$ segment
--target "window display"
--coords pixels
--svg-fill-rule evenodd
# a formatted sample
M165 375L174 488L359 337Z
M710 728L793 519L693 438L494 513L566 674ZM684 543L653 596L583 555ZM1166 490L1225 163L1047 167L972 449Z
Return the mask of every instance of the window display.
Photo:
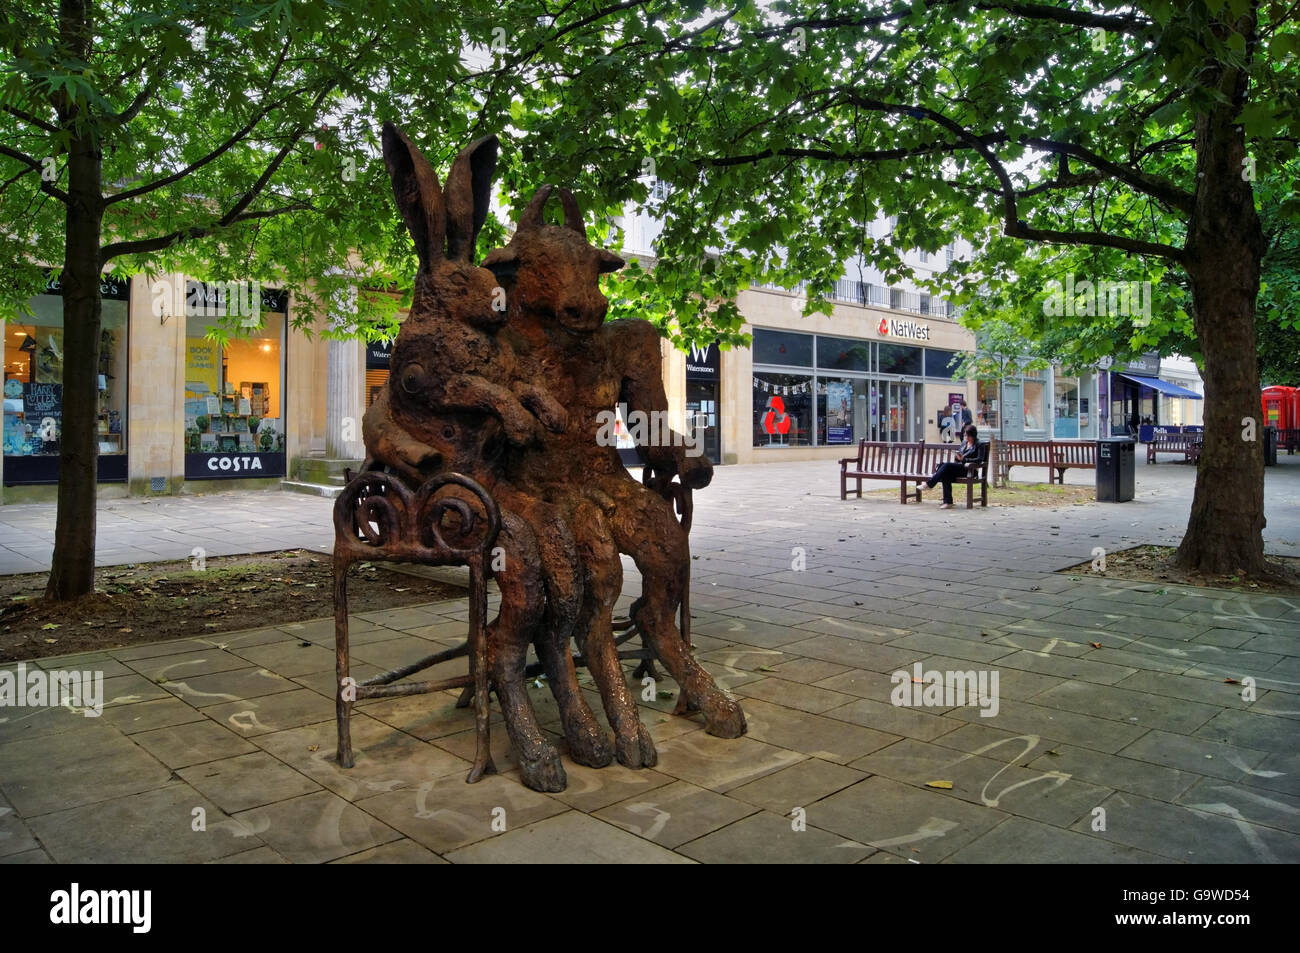
M999 427L1000 406L999 401L999 382L995 380L981 380L977 382L976 397L976 414L975 423L980 430L988 429L996 431Z
M240 337L232 337L224 346L206 337L210 319L192 314L186 318L185 430L186 434L186 479L285 475L282 359L286 320L285 313L262 311L259 327L246 329Z
M753 379L754 447L807 446L811 441L813 396L811 376L768 373L755 373Z
M1045 385L1042 380L1024 379L1023 384L1024 406L1024 426L1026 430L1044 430L1044 419L1043 414Z
M64 329L63 300L57 279L51 279L45 293L33 297L17 315L11 315L5 324L2 449L6 459L4 478L7 484L57 483L63 421ZM102 303L96 427L100 482L114 482L126 479L127 341L128 283L105 276L101 287Z
M854 407L855 385L860 389L865 382L851 379L833 379L819 378L817 403L818 423L818 445L845 445L854 443Z
M1057 377L1054 384L1054 407L1053 436L1057 438L1078 438L1080 425L1079 384L1077 378L1063 378Z

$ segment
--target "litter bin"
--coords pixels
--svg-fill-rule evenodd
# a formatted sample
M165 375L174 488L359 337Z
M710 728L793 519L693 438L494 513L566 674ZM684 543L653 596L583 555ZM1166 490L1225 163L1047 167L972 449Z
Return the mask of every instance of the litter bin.
M1131 439L1105 439L1097 441L1096 498L1098 502L1126 502L1133 500L1135 481L1135 442Z
M1278 433L1277 428L1269 426L1264 429L1264 444L1265 466L1277 466L1277 455Z

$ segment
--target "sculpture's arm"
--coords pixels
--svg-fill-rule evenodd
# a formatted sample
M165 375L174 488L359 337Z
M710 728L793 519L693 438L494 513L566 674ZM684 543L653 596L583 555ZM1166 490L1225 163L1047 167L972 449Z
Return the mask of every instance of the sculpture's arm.
M664 421L663 431L651 426L648 445L638 446L638 453L646 463L664 474L677 473L684 484L694 488L705 487L712 479L712 466L693 434L689 439L666 424L668 403L661 376L661 357L658 332L650 322L638 319L620 319L604 325L601 331L608 353L614 356L621 376L620 400L627 404L629 414L638 411L647 415L650 421Z
M376 460L397 470L418 483L438 470L442 464L441 455L433 448L414 438L393 419L388 398L388 388L380 388L379 394L363 416L363 438L368 454Z
M522 405L541 421L553 433L563 433L568 427L568 414L564 407L546 390L533 384L520 381L512 384L512 390Z
M452 377L446 382L439 405L442 410L475 412L489 414L498 418L502 423L507 439L516 446L526 446L537 442L542 437L537 421L511 390L477 375L460 374Z

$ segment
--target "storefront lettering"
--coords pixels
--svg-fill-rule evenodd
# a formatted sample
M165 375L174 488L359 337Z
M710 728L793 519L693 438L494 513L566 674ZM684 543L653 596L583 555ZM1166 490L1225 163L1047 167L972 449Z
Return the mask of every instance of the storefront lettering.
M926 341L930 339L930 329L928 325L917 322L885 318L881 318L877 330L880 335Z
M207 461L207 469L214 472L219 470L237 472L245 470L263 470L261 458L254 456L210 456Z

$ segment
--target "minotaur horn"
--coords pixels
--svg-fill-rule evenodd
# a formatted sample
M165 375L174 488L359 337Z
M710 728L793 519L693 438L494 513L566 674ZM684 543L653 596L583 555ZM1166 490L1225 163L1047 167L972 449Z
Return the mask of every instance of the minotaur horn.
M564 225L586 239L586 232L583 217L575 198L570 190L562 187L559 192L565 220Z
M538 189L521 215L517 225L517 232L539 228L543 225L542 211L554 188L552 185L547 184Z

